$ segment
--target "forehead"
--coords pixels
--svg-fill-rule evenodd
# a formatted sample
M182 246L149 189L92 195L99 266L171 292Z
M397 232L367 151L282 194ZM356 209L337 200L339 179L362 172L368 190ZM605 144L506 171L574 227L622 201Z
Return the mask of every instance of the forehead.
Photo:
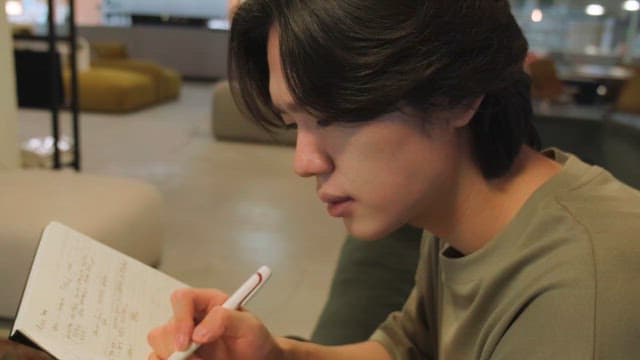
M268 62L269 66L270 74L277 71L281 72L282 65L281 63L279 47L280 43L278 26L273 26L269 29L267 47Z
M269 32L267 47L267 52L269 71L269 91L274 105L278 107L283 107L292 103L293 101L292 97L289 91L283 71L280 53L280 47L279 32L277 26L272 26Z

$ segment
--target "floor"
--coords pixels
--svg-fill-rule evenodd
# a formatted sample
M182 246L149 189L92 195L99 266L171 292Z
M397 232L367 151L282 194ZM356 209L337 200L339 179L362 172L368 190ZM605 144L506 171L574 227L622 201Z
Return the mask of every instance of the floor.
M322 205L316 198L314 180L297 178L291 169L293 150L287 147L216 141L211 134L211 107L212 83L186 83L180 100L127 115L81 114L81 142L83 171L89 173L140 178L155 184L164 195L166 202L166 239L161 270L195 287L213 287L231 292L250 274L261 265L269 265L273 271L272 279L248 307L264 321L274 334L309 336L326 299L332 274L345 233L341 222L329 217ZM50 134L49 113L34 110L19 110L20 140ZM69 117L66 113L63 117L66 126Z

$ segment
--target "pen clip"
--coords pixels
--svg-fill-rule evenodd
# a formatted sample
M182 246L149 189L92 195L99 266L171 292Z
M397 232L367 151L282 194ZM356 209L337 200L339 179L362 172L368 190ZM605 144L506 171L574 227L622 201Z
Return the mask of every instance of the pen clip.
M239 307L243 307L253 296L260 288L262 284L266 281L265 276L259 271L254 274L258 276L258 280L256 283L253 287L239 303Z

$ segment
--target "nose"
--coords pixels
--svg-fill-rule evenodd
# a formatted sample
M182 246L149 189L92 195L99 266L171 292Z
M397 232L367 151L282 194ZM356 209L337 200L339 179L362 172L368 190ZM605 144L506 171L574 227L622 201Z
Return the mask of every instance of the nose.
M332 172L334 166L330 156L323 148L321 143L315 134L308 130L299 128L298 131L294 159L294 172L301 177L306 177L317 176L327 174Z

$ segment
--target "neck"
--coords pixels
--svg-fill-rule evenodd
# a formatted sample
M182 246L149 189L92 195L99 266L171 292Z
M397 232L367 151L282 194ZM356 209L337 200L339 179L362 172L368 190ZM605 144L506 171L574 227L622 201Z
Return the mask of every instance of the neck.
M481 248L500 233L511 221L533 193L549 179L560 171L561 165L539 153L525 146L516 158L511 170L504 176L495 180L485 180L480 171L471 161L461 166L456 184L453 188L447 203L451 205L438 214L437 219L431 219L423 222L425 228L446 241L451 246L463 254L467 255Z

